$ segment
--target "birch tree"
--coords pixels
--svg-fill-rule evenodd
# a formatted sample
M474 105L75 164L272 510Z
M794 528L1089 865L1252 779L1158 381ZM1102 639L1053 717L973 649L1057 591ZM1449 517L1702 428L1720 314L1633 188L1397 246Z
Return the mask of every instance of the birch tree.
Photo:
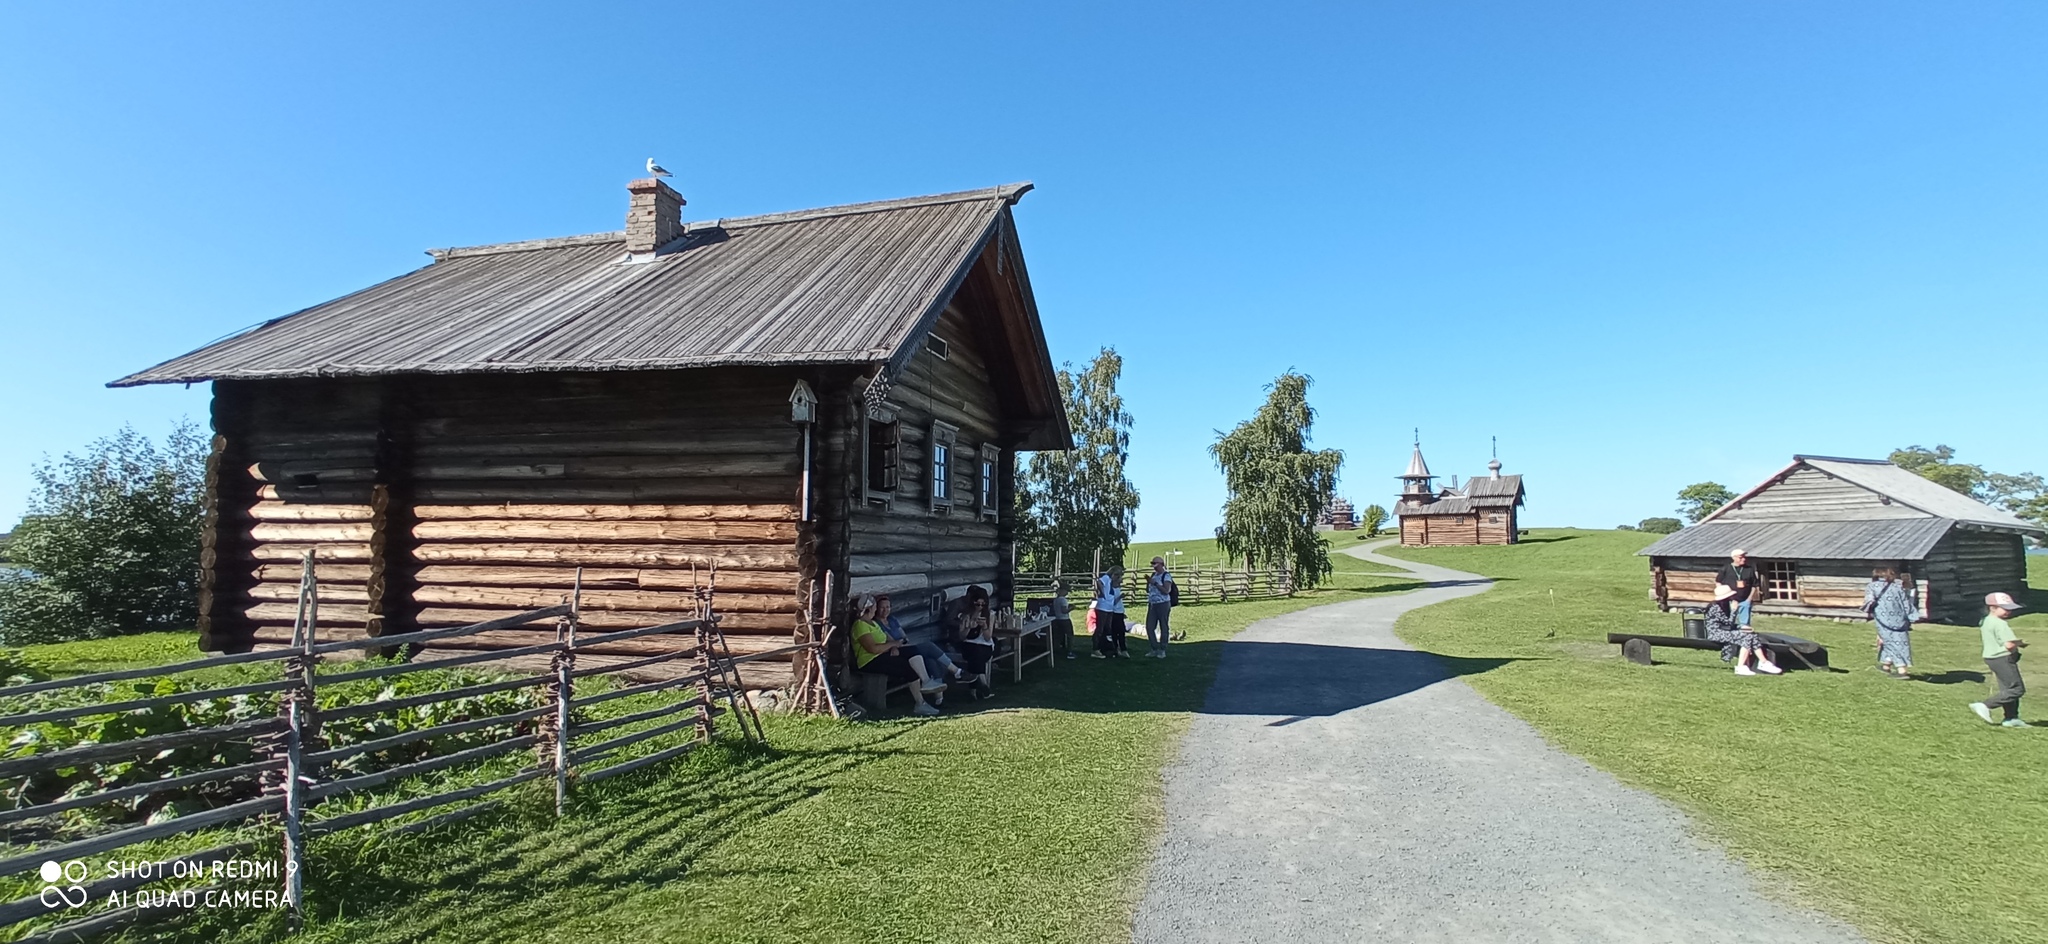
M1134 530L1139 494L1125 474L1133 420L1117 390L1123 362L1114 349L1106 347L1079 372L1066 363L1056 376L1076 445L1072 451L1031 453L1019 476L1016 491L1019 556L1026 570L1051 570L1056 554L1063 553L1068 571L1089 567L1098 548L1106 565L1121 563Z
M1314 413L1305 396L1312 381L1308 376L1289 370L1270 385L1268 399L1252 418L1219 435L1209 451L1226 478L1227 496L1216 538L1222 551L1255 567L1285 567L1293 571L1296 587L1314 587L1332 572L1327 551L1314 526L1332 500L1343 457L1341 450L1309 448Z

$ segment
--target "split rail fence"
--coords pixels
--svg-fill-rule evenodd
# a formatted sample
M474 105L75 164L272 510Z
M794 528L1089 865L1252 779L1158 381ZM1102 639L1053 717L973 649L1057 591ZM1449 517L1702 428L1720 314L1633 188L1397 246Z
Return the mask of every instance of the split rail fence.
M1285 569L1255 570L1220 566L1204 567L1199 563L1170 570L1178 586L1182 605L1290 597L1296 591L1291 572ZM1020 601L1027 598L1052 596L1055 580L1066 579L1076 611L1085 609L1096 574L1088 572L1066 573L1040 571L1015 573L1016 594ZM1150 567L1132 567L1126 571L1123 587L1127 604L1142 605Z
M565 812L573 787L678 758L715 737L715 715L730 715L741 737L759 741L764 733L740 682L741 664L813 649L808 643L735 657L726 646L710 590L699 590L696 616L664 625L598 634L578 633L580 587L561 604L490 621L389 636L318 641L318 585L307 555L290 648L209 657L181 663L0 687L0 730L238 696L272 696L280 700L276 716L10 757L0 754L0 788L83 766L151 757L175 749L242 741L261 759L0 811L0 825L13 847L0 852L0 879L42 870L48 887L46 862L65 863L209 829L226 829L238 840L166 858L155 848L129 873L77 883L64 878L57 901L45 892L0 904L0 927L20 935L23 922L44 921L61 912L87 915L13 940L69 941L125 925L146 916L139 906L92 912L89 904L170 878L209 873L214 863L243 859L282 846L280 902L297 912L303 902L304 855L308 839L470 801L478 801L397 827L410 832L473 816L505 801L488 796L531 781L552 778L557 816ZM202 811L22 848L13 836L61 835L35 826L69 811L146 799L155 794L223 783L254 796ZM436 724L359 742L328 745L322 725L477 697L528 694L518 710ZM66 704L65 698L28 699L121 681L163 679L198 670L258 663L281 663L280 679L118 701ZM321 658L367 649L395 650L477 634L549 623L555 622L552 641L421 661L403 661L317 673ZM322 705L315 696L324 686L469 666L508 677L415 695ZM524 751L532 760L507 775L503 764L476 773L493 779L468 785L439 784L439 791L385 802L335 815L314 817L324 802L433 772L450 771ZM675 650L628 661L578 668L577 654L610 643L650 636L678 637ZM453 736L495 737L487 743L365 771L353 758ZM605 685L579 696L576 682L687 660L691 669L660 681ZM607 718L593 707L637 695L686 696ZM656 738L687 733L696 737L647 754L626 750ZM507 662L547 660L545 671L519 670ZM262 825L254 837L240 826Z

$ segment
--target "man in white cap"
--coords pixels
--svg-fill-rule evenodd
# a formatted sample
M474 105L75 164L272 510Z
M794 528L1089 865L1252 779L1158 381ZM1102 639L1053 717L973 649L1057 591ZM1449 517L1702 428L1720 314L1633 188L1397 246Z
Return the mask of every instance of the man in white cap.
M1984 597L1988 612L1980 626L1984 658L1999 687L1991 698L1969 705L1970 709L1986 722L2014 728L2027 727L2027 723L2019 719L2019 701L2026 691L2017 662L2025 642L2016 638L2007 622L2021 606L2006 592L1995 592ZM2003 721L1994 720L1990 710L1995 707L2003 710Z
M1730 552L1730 564L1724 566L1717 574L1716 583L1734 589L1734 617L1737 624L1742 630L1749 630L1751 625L1752 602L1761 599L1761 579L1757 568L1749 563L1745 549L1737 548Z

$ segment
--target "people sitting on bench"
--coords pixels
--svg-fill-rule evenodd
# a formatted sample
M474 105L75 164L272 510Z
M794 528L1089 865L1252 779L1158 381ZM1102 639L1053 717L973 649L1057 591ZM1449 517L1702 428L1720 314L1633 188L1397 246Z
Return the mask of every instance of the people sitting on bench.
M971 680L969 674L955 664L941 647L930 641L911 641L900 623L892 614L892 605L890 596L886 594L876 594L876 621L890 640L900 643L911 653L923 658L927 670L938 669L933 674L952 681L965 682Z
M992 694L989 675L989 667L995 654L996 644L989 609L989 596L985 589L977 585L967 589L965 605L957 623L960 660L974 685L977 699Z
M942 691L947 684L931 675L922 656L905 653L903 643L891 640L876 621L877 604L871 595L862 595L856 603L857 616L852 633L855 670L883 675L893 685L914 682L909 689L915 702L913 713L926 716L938 714L938 710L926 701L924 692Z
M1783 670L1776 665L1766 645L1756 632L1738 624L1735 609L1736 589L1718 583L1715 588L1715 599L1707 608L1707 634L1709 640L1722 643L1721 656L1724 661L1735 661L1734 675L1751 676L1761 673L1771 675L1781 674ZM1757 662L1755 669L1750 668L1752 656Z

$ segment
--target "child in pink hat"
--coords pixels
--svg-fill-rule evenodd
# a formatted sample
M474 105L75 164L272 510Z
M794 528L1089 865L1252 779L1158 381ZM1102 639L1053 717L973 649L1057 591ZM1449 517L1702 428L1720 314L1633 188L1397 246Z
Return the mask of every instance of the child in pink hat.
M2026 643L2015 636L2007 622L2021 606L2008 593L1996 592L1984 597L1988 612L1980 626L1984 659L1998 686L1992 697L1970 705L1969 709L1986 722L2012 728L2027 728L2027 723L2019 719L2019 703L2026 690L2017 662ZM1994 720L1991 708L2002 708L2003 721Z

